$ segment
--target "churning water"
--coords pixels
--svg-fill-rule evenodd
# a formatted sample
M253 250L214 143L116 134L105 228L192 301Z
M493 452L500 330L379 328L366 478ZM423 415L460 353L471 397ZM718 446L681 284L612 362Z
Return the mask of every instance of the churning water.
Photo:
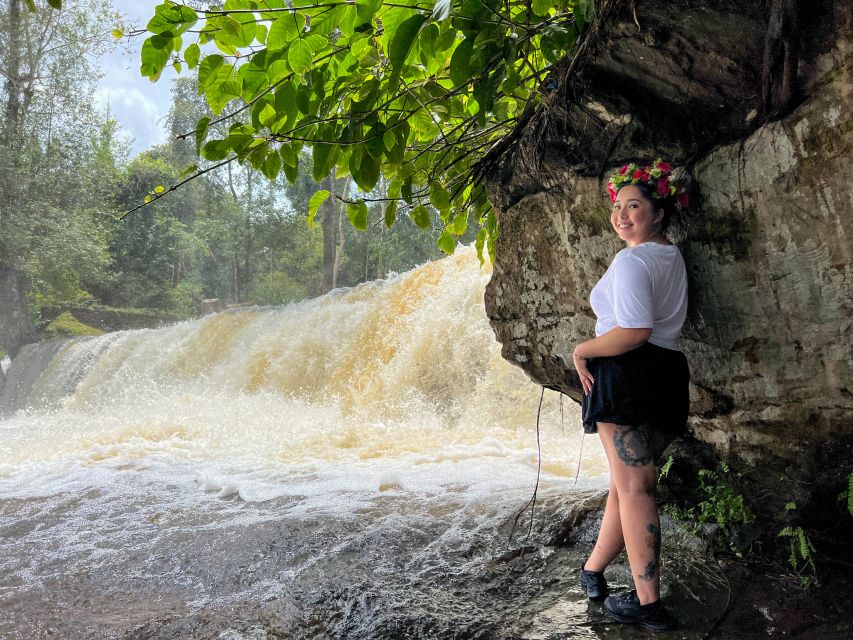
M470 248L400 275L279 308L230 311L156 330L131 331L28 348L15 360L2 396L6 416L0 421L0 638L462 638L543 637L529 625L535 612L562 606L562 620L578 618L576 637L586 637L586 608L572 578L574 566L561 566L540 545L518 564L510 552L526 534L526 515L511 545L508 525L531 495L537 475L535 420L541 389L503 359L483 309L483 289L489 276ZM546 391L541 420L542 472L537 519L553 517L577 489L603 487L606 466L598 443L588 438L578 485L573 486L581 436L576 405ZM565 582L565 602L536 602L546 582Z

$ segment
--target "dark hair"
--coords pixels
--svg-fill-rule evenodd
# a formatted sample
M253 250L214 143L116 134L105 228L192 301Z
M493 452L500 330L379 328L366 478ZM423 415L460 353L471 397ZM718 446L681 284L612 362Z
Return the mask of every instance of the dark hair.
M666 230L676 210L676 200L674 196L662 196L652 191L648 184L640 182L636 183L626 182L619 186L616 192L618 194L619 190L627 186L633 186L638 188L644 197L651 205L654 211L663 211L663 217L661 221L661 232Z

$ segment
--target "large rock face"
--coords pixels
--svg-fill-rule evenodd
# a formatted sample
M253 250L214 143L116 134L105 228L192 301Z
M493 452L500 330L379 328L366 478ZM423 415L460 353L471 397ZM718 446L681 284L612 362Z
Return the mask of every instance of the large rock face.
M842 3L811 7L812 24L801 20L801 41L790 41L791 2L756 3L751 10L718 2L658 2L638 2L639 33L633 15L605 3L600 31L548 109L530 120L513 150L500 160L490 190L501 227L492 279L486 291L486 309L506 357L540 383L579 399L580 389L570 363L573 345L593 336L594 318L588 302L590 290L622 245L610 228L604 176L624 161L662 156L685 167L693 180L698 206L673 232L683 251L690 278L690 309L682 346L692 367L690 433L744 470L757 469L749 484L769 513L791 498L813 507L834 501L852 467L853 413L851 334L853 226L853 114L851 107L851 10Z

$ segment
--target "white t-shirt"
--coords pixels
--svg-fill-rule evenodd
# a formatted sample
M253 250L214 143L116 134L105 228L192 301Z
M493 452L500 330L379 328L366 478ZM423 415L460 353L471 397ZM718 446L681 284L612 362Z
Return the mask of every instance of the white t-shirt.
M597 319L595 331L598 337L618 326L624 328L652 328L652 333L648 342L664 348L675 349L687 313L687 284L686 269L680 252L677 246L648 242L618 252L602 278L594 287L590 296L590 302Z

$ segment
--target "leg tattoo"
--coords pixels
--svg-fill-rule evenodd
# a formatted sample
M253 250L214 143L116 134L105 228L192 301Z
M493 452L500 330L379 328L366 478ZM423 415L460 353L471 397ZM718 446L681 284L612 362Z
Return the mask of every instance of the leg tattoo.
M654 560L647 563L644 573L638 577L645 581L650 581L654 579L659 570L659 566L661 546L661 535L660 528L655 526L652 522L646 526L649 533L646 539L646 544L648 548L653 549L654 553Z
M643 426L617 425L614 434L614 447L620 459L629 466L636 467L653 463L653 454L650 439L649 429Z

